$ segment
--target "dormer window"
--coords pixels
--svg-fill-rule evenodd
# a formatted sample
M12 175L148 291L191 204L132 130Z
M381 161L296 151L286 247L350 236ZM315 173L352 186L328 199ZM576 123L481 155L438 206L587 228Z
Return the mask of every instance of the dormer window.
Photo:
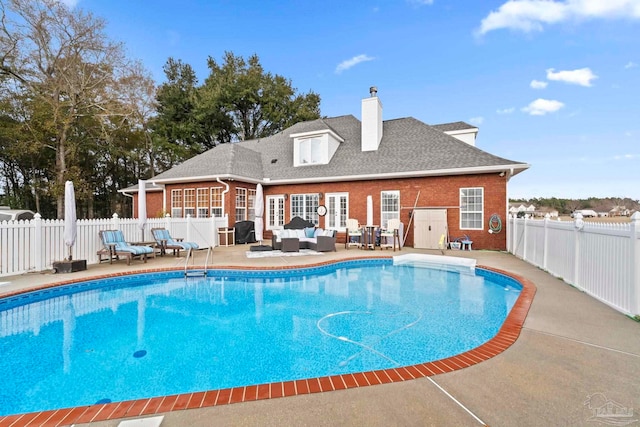
M299 142L299 163L303 165L308 164L323 164L323 159L322 155L323 151L323 147L322 140L316 137L317 138L311 138L301 139Z
M339 144L345 140L329 129L325 130L295 134L290 135L294 140L294 148L293 152L294 158L294 166L308 166L328 164L339 146Z

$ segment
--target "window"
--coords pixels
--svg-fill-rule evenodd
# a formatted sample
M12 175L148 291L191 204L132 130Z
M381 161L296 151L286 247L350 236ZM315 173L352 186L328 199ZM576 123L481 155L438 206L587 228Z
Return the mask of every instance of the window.
M171 216L175 218L182 218L183 206L182 190L171 190Z
M197 217L201 218L205 218L209 217L209 202L208 198L209 194L209 188L198 188L196 193L197 213Z
M246 220L247 210L247 189L243 188L236 188L235 214L235 218L236 222Z
M381 191L381 224L382 228L386 228L389 219L400 219L400 191Z
M252 222L255 218L255 208L256 190L254 189L249 189L247 190L248 196L248 209L247 216L246 220L251 220Z
M222 187L212 187L210 190L211 214L213 216L218 217L222 217L224 212L223 206L223 202Z
M483 229L483 188L460 188L460 229L474 229L479 230Z
M298 216L308 221L313 223L317 226L319 225L319 221L317 212L317 208L319 204L319 194L299 194L290 196L291 202L291 218Z
M196 210L195 207L195 189L184 189L184 213L185 217L188 215L195 217Z
M321 139L317 138L308 138L299 141L299 162L301 165L310 164L318 164L322 162L322 143Z

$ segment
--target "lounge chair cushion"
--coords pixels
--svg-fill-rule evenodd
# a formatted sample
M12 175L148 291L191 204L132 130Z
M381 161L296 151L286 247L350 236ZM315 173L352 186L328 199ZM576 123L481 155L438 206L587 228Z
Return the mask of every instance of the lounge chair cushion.
M172 238L168 230L164 229L153 229L154 238L158 241L162 241L162 240L166 241L166 246L173 247L177 246L185 250L192 249L197 249L200 247L196 243L192 242L188 242L178 241Z
M106 230L102 232L103 241L105 245L114 245L116 251L121 252L128 252L134 255L138 255L147 254L153 253L153 249L148 246L135 246L131 245L125 241L122 231L118 230Z

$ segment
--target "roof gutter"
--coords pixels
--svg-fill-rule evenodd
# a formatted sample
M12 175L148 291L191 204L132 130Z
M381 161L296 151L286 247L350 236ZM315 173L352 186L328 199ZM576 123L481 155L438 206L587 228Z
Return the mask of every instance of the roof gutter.
M492 173L504 173L505 170L510 170L512 176L529 168L530 164L517 164L513 165L507 165L484 167L446 169L427 171L414 171L379 174L356 175L325 177L327 176L299 179L284 179L282 180L272 179L267 183L271 185L278 184L318 183L364 180L425 177L432 176L461 175L481 174Z

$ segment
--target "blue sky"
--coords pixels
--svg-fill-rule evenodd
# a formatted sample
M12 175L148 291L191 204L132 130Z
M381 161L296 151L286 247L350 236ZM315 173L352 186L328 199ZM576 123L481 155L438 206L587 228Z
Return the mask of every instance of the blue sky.
M369 86L376 86L384 108L384 120L412 116L431 125L462 120L480 127L476 146L491 153L530 164L531 168L509 181L510 198L552 197L573 198L602 197L640 197L640 0L453 0L311 1L173 0L64 0L72 6L106 19L109 36L124 43L130 56L141 60L160 84L164 79L162 67L169 56L191 64L202 82L208 74L206 63L208 55L220 61L225 50L246 57L257 53L265 70L289 78L298 92L314 91L321 96L321 114L328 116L351 114L360 119L360 100L369 95Z

